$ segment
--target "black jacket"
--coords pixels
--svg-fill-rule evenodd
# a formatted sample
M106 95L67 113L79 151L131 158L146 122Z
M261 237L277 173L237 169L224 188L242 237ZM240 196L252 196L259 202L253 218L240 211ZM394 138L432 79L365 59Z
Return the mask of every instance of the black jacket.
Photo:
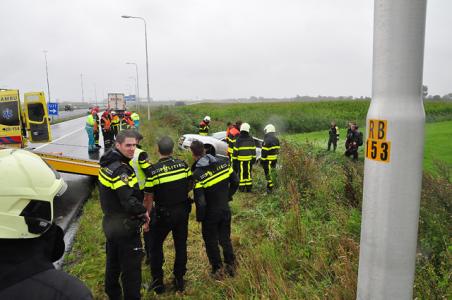
M254 139L250 136L248 132L242 131L241 131L239 136L236 140L236 142L234 146L233 157L234 163L238 163L238 161L251 161L251 164L254 164L256 159L256 147Z
M275 133L267 133L264 138L263 144L262 145L261 160L262 162L266 161L270 161L277 160L280 148L280 144L279 140L276 136Z
M193 179L195 183L194 192L194 198L196 206L196 213L197 221L201 221L208 220L210 215L222 210L230 210L228 202L231 201L233 196L237 190L239 185L239 180L236 174L232 169L230 165L229 160L221 158L216 158L209 154L207 154L197 161L192 167L193 173Z
M142 215L147 211L143 205L143 194L139 188L137 179L133 169L129 164L130 159L123 156L115 147L104 154L100 159L99 182L99 189L101 206L104 214L103 223L103 227L106 237L110 239L129 237L138 234L142 223Z
M63 233L55 227L51 227L44 235L38 238L11 240L6 240L0 239L0 299L5 300L27 299L28 300L39 300L43 299L50 300L58 299L65 300L85 300L92 299L91 291L78 279L62 271L55 270L52 262L60 258L64 251Z

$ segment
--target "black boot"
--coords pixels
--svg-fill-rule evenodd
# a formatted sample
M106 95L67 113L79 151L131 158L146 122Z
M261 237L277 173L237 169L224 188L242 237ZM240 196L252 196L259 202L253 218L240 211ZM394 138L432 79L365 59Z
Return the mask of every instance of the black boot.
M225 268L225 272L228 276L233 277L234 277L236 273L236 269L234 264L226 264Z
M184 279L183 277L175 277L173 281L174 285L176 291L181 292L183 292L185 290L185 286Z
M148 290L150 291L154 291L157 294L161 294L165 291L165 287L163 282L163 278L161 277L159 278L154 278Z

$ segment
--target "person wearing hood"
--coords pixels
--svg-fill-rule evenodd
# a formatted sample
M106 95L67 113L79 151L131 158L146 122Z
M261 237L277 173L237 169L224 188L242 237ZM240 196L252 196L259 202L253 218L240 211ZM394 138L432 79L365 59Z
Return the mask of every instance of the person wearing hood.
M155 203L153 219L150 231L150 264L152 277L152 281L149 289L154 291L158 294L164 293L165 288L163 279L164 275L162 267L164 262L163 245L166 238L171 231L172 234L175 252L174 267L173 272L174 278L173 283L177 292L184 292L184 277L186 272L187 254L188 223L191 203L188 199L188 193L191 188L191 170L185 162L172 156L174 145L173 140L167 136L163 136L158 142L159 161L150 167L150 176L146 180L145 190L149 189L151 201Z
M0 299L19 299L36 300L41 299L84 300L93 299L90 290L78 279L62 271L56 269L52 263L60 259L64 253L65 247L63 230L54 223L53 209L54 203L65 192L67 185L57 172L53 170L37 155L24 150L12 149L0 150L0 165L9 171L0 173Z
M219 245L222 247L226 273L233 277L235 273L235 257L230 237L231 229L231 212L229 204L239 185L239 181L227 158L217 158L209 154L206 155L203 143L195 140L191 144L190 148L195 162L192 167L194 185L194 199L196 207L196 220L202 223L202 234L205 245L206 251L211 267L211 274L215 279L220 279L223 266L223 262L220 254Z
M264 170L265 175L267 183L267 193L271 193L274 185L272 178L272 172L276 167L279 152L280 148L280 144L279 140L276 136L275 131L275 126L269 123L264 129L265 134L262 146L261 159L261 164Z
M240 125L240 134L235 143L232 156L233 166L234 170L238 170L238 175L240 179L240 183L239 187L240 191L245 192L251 192L252 188L252 167L256 160L256 146L253 137L249 135L250 126L247 122Z
M143 194L139 188L138 181L133 169L130 165L130 161L134 156L137 143L136 134L133 130L124 130L118 133L114 146L101 157L99 175L98 174L100 200L103 213L103 230L106 237L106 256L105 291L110 299L140 299L141 279L141 262L144 254L141 241L141 227L149 223L149 216L143 204ZM121 279L121 286L118 280Z

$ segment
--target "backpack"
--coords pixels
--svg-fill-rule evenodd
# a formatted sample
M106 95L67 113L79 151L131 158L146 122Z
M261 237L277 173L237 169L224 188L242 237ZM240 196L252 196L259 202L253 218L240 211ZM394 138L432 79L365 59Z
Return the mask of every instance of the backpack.
M359 132L359 137L357 142L358 146L362 146L363 144L363 133L361 132Z

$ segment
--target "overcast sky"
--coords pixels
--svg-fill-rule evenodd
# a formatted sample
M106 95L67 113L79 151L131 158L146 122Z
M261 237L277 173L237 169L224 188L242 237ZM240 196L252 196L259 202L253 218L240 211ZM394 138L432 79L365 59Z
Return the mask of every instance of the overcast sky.
M258 96L269 97L292 97L296 95L371 96L371 76L373 13L373 1L368 0L92 0L0 0L0 88L18 88L22 92L47 90L43 49L47 51L51 99L80 100L82 96L80 74L83 74L84 99L93 100L96 86L98 98L105 97L108 92L135 93L135 67L125 62L138 63L140 96L146 96L146 78L143 22L138 19L122 19L121 15L141 16L147 20L149 53L150 93L154 99L219 99ZM450 19L452 8L452 0L428 0L424 77L430 93L443 95L452 92L452 38Z

